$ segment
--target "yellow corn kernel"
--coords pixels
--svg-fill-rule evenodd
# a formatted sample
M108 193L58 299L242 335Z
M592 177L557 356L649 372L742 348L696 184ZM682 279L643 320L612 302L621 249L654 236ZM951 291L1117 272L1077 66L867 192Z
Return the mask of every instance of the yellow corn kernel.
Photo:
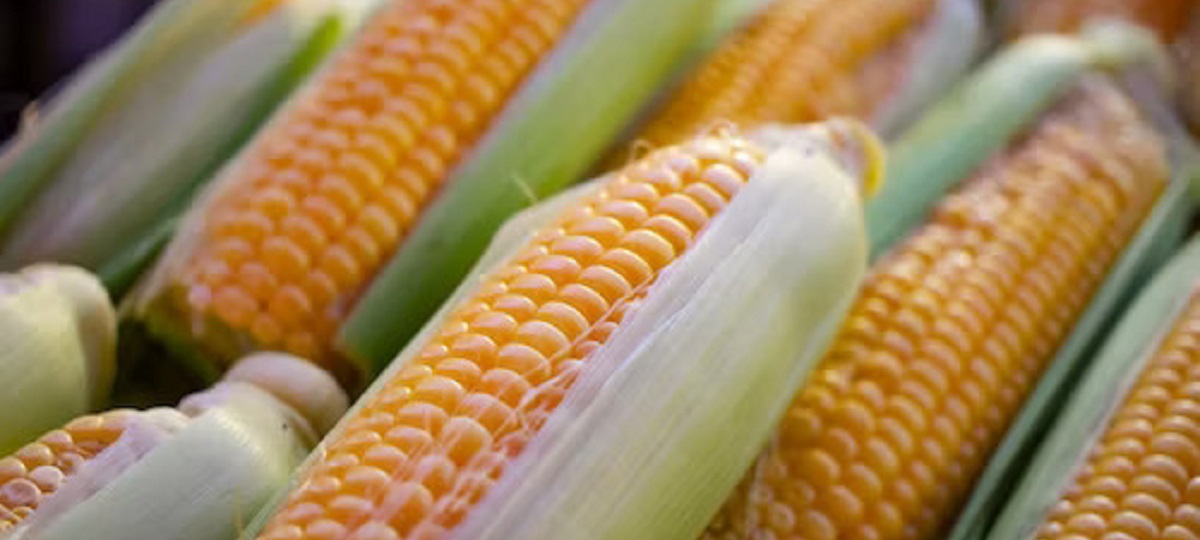
M1113 415L1071 484L1053 507L1036 534L1037 539L1137 538L1188 539L1200 538L1200 481L1195 476L1200 468L1200 426L1195 392L1200 389L1199 350L1196 345L1200 336L1200 295L1193 294L1188 305Z
M873 269L837 340L794 399L773 441L711 524L704 538L803 538L812 540L934 538L947 526L1022 403L1120 251L1149 210L1168 177L1164 146L1126 99L1110 86L1084 85L1076 89L1014 145L993 160L937 207L928 223Z
M94 457L116 441L127 426L126 421L133 412L117 410L99 415L86 416L73 420L61 429L52 431L8 456L0 459L0 535L10 530L37 509L42 499L53 493L88 460Z
M472 0L468 1L406 0L387 2L328 70L317 77L257 140L227 186L207 209L209 217L185 255L182 269L171 284L173 308L186 317L212 320L216 325L202 325L201 344L228 361L249 349L283 349L307 357L348 376L331 358L330 338L360 293L405 237L460 156L481 134L523 78L566 29L586 0Z
M746 127L764 123L805 123L839 115L863 118L900 80L898 73L904 63L890 55L917 24L933 11L936 0L779 0L763 11L749 26L729 40L696 72L638 138L656 146L675 143L719 122L732 122Z
M556 409L593 354L637 305L662 271L687 250L712 217L732 199L764 158L760 148L738 139L715 137L661 150L628 168L544 230L511 259L484 279L473 296L460 303L437 333L422 346L421 353L344 422L345 432L327 442L324 455L311 467L259 538L439 538L460 523Z

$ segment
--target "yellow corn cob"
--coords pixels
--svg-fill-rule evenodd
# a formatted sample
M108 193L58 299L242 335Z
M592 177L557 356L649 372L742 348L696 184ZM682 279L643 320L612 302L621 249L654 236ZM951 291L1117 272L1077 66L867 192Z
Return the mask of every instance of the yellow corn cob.
M1196 402L1200 334L1200 295L1193 293L1190 302L1109 421L1108 426L1093 448L1081 470L1035 534L1038 539L1134 538L1193 539L1200 536L1200 481L1195 477L1200 465L1200 409Z
M903 63L895 58L903 48L896 45L934 8L936 0L779 0L763 11L750 25L718 50L680 90L638 138L655 146L676 143L717 122L727 121L748 126L766 123L803 123L842 114L862 118L897 84Z
M456 3L432 0L402 0L385 4L338 60L259 137L226 189L216 197L179 273L168 286L175 311L210 321L199 336L201 344L227 361L246 349L283 348L336 369L328 349L331 336L362 290L410 230L464 150L478 138L509 95L573 19L586 0L476 0Z
M704 538L775 538L842 539L933 538L947 526L1000 437L1109 267L1151 206L1167 177L1163 143L1150 131L1127 100L1113 89L1092 81L1074 90L1020 141L977 172L972 179L937 208L928 224L873 269L840 335L786 413L777 436L712 523Z
M716 136L658 151L625 171L543 230L509 262L497 268L421 347L417 359L384 384L343 422L344 430L334 441L327 440L324 454L308 471L259 538L438 538L460 523L552 414L594 353L637 306L661 272L680 256L745 183L763 159L763 152L753 143Z

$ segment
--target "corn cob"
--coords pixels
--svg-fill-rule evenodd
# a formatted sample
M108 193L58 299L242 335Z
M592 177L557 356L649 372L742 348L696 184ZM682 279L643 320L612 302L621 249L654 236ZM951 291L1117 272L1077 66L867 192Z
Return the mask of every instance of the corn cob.
M636 138L654 147L677 142L721 121L747 126L769 123L803 123L841 115L873 120L910 78L905 74L921 63L917 50L929 34L943 33L938 27L938 17L959 9L967 12L948 29L968 32L952 38L966 57L946 58L946 46L919 51L927 56L941 56L935 64L951 73L923 74L924 81L951 78L970 61L972 29L978 25L975 2L924 0L780 0L766 6L746 27L729 39L703 63Z
M9 382L0 398L0 454L9 452L41 433L104 402L108 397L115 369L116 316L105 291L95 277L78 268L41 265L27 268L16 274L0 274L0 363L0 380Z
M1143 290L1103 345L1082 382L1018 484L987 538L1142 538L1147 532L1156 538L1193 538L1196 534L1194 487L1195 467L1194 388L1196 324L1200 303L1196 294L1197 264L1200 259L1200 243L1194 237Z
M523 168L497 162L488 145L510 136L493 130L525 131L526 92L554 101L563 84L556 74L532 71L542 61L555 70L577 53L594 56L605 53L600 37L634 12L628 0L475 0L441 1L387 1L333 63L281 111L196 209L149 283L143 304L153 327L170 339L183 340L223 363L247 350L276 347L318 361L353 387L387 360L377 357L373 366L359 356L348 362L334 348L334 333L409 235L426 228L436 231L447 226L426 217L434 198L455 208L454 218L463 222L464 190L489 191L465 172L450 173L482 161L514 175ZM662 50L619 69L632 77L629 90L602 99L619 101L643 86L679 46L665 42ZM470 212L490 218L512 210L511 192L485 206L470 200ZM455 240L453 255L473 260L471 235L486 238L492 231L484 224ZM530 182L539 191L552 192L577 163L559 161L561 171ZM664 28L664 38L679 41L690 14ZM659 3L653 10L679 15L681 1ZM420 287L423 302L442 299L436 286ZM439 274L436 256L426 253L427 273ZM380 333L404 333L387 322L373 325ZM406 272L406 279L426 279L417 272ZM515 184L501 183L506 192L517 191Z
M1100 81L1083 81L1019 140L973 175L961 189L938 206L929 222L873 269L836 343L793 402L774 440L707 531L705 538L932 538L943 532L1015 413L1111 265L1149 211L1168 177L1163 143L1120 92Z
M696 533L754 452L743 445L714 449L727 434L711 430L712 422L723 422L752 440L765 436L771 418L781 409L777 395L762 390L792 383L800 351L823 348L856 282L864 255L856 197L825 149L843 148L843 163L861 163L868 178L878 170L869 150L877 143L856 124L830 124L815 148L788 136L759 144L730 135L712 135L656 152L605 179L548 202L498 237L495 250L480 263L487 273L471 280L369 391L304 469L282 507L259 516L260 538L435 538L454 532L470 538L598 538L671 537ZM747 317L767 315L763 310L799 324L768 325L779 333L753 335L754 345L719 330ZM704 371L688 361L713 362L725 390L707 394L687 375ZM609 459L627 460L647 469L613 475ZM717 396L740 404L713 415L715 403L687 402ZM662 519L663 505L697 510ZM814 168L801 165L800 148L824 165ZM686 480L661 475L683 461ZM554 486L556 496L541 501L538 486ZM681 433L662 433L664 414ZM716 315L714 301L741 316ZM738 362L729 362L729 347L741 347ZM763 278L755 285L746 284L747 271ZM656 436L620 429L660 430ZM536 506L538 519L525 512Z
M177 409L117 410L78 418L0 459L0 536L14 540L89 538L95 540L157 537L166 534L178 539L222 539L235 535L237 513L252 514L286 478L292 468L346 409L347 397L327 374L299 359L271 352L248 357L228 372L224 380L209 390L184 398Z
M0 268L11 269L43 260L82 265L96 273L118 295L147 263L154 250L127 248L142 243L164 243L145 231L179 213L198 184L226 159L286 94L340 38L370 2L344 3L340 0L289 0L285 2L236 1L211 3L178 1L160 3L123 39L89 64L57 95L41 106L39 116L16 136L0 158ZM79 197L80 192L104 193L104 197Z

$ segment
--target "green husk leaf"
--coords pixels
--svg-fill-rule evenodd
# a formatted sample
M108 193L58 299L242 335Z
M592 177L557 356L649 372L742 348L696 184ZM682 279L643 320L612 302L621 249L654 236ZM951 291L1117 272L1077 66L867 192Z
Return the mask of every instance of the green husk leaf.
M983 161L1001 148L1069 88L1069 83L1089 68L1091 56L1082 42L1064 37L1039 37L1023 41L1003 51L986 63L905 131L891 146L888 178L881 190L866 206L872 258L877 258L924 220L927 211L949 189L971 173Z
M77 268L51 266L30 267L19 274L0 275L0 374L0 380L9 382L0 397L0 455L5 455L49 430L103 402L110 391L115 367L116 316L104 289L94 277Z
M414 334L467 273L505 219L537 198L545 197L578 180L602 154L702 33L714 0L596 0L584 12L560 44L527 81L465 163L455 170L438 199L424 212L419 225L377 277L342 326L337 339L338 349L346 356L378 372Z
M212 12L217 3L176 0L162 3L140 22L114 47L84 68L63 92L48 105L42 107L37 122L23 130L19 137L7 143L0 159L0 234L4 233L58 165L79 142L102 109L112 101L127 81L138 76L172 50L197 39L221 20Z
M209 30L196 38L160 55L164 57L124 80L103 109L97 110L90 126L43 184L41 190L13 222L0 252L0 267L14 267L36 260L65 261L95 269L116 266L118 281L146 264L146 256L155 251L138 245L153 242L156 226L184 208L193 190L251 135L256 127L334 44L346 28L327 0L291 0L248 29L236 27L236 18L245 6L232 5L214 15Z
M1200 280L1200 237L1194 237L1154 278L1125 313L1098 353L1021 478L986 538L1007 539L1029 538L1075 475L1079 461L1086 458L1088 450L1105 428L1113 411L1119 406L1145 364L1159 347L1161 340L1190 298Z

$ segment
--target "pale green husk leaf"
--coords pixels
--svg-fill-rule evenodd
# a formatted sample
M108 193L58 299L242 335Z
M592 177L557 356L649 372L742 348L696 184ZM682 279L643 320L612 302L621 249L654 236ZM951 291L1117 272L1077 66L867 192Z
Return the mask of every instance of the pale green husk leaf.
M54 495L45 503L52 506L38 510L7 540L120 540L169 537L175 540L222 540L234 537L248 518L285 482L292 468L302 460L308 449L303 437L291 425L287 409L265 392L245 384L225 394L223 403L190 420L170 436L159 436L140 445L133 444L139 437L132 434L128 444L117 444L98 455L94 468L91 462L68 480L68 485L92 485L96 488L78 494L78 499L62 505L53 505ZM120 471L115 475L109 470L115 467Z
M6 381L5 391L0 393L0 455L7 454L45 432L89 410L106 399L111 386L115 367L116 317L106 292L96 278L77 268L44 265L29 268L17 274L0 275L0 381Z

